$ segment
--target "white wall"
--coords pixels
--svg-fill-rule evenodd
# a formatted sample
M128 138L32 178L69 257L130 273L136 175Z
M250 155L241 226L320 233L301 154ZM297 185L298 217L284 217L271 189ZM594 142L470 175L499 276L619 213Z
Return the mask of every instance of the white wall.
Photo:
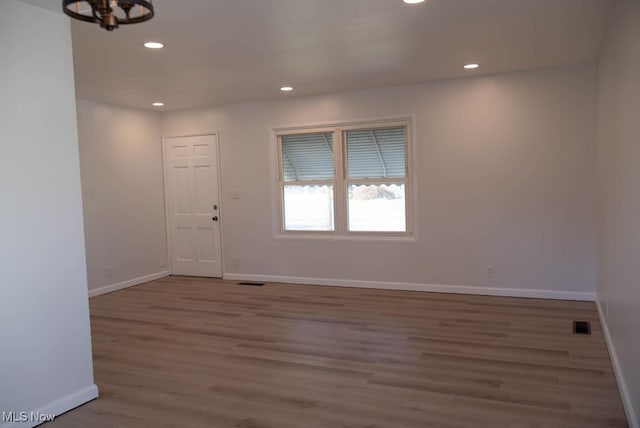
M596 75L594 65L507 74L269 102L252 103L163 114L162 131L164 136L220 131L223 199L224 266L226 274L323 279L330 279L493 287L503 290L549 290L548 296L588 298L595 289L594 163L595 159ZM272 237L271 194L273 179L269 162L274 156L268 130L273 126L316 124L320 122L392 117L415 115L418 177L418 240L414 243L377 243L277 240ZM495 266L495 279L487 279L486 265ZM240 191L241 199L231 199L231 190ZM232 261L239 256L239 267Z
M614 364L624 378L623 391L629 417L639 427L637 415L640 410L640 317L640 80L640 2L635 0L621 0L613 12L599 65L598 177L598 299L603 310L610 335L610 345L614 350ZM635 417L631 408L632 403L635 408Z
M95 397L98 392L93 382L80 182L70 28L68 20L62 15L14 0L2 0L0 4L0 149L0 303L0 411L27 411L38 410L60 413Z
M92 294L106 290L111 290L119 284L138 278L159 275L167 269L160 120L159 113L120 107L78 100L77 106L79 143L89 288Z

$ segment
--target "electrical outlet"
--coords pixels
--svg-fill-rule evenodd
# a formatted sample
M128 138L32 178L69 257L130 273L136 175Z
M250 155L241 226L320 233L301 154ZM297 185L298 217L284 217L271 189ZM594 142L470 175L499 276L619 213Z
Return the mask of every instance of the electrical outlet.
M240 266L241 262L240 257L237 257L237 256L233 258L233 262L234 266Z
M106 276L108 277L112 277L113 273L113 267L112 265L108 265L106 268Z
M490 278L494 278L494 266L492 265L487 265L487 277Z

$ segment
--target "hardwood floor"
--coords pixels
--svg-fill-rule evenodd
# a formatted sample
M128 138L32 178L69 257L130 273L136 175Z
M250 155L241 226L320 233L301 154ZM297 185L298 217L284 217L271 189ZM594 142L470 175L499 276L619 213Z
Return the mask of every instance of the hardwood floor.
M377 427L527 427L627 427L594 303L277 284L260 287L242 286L226 281L197 278L171 277L90 300L95 374L101 397L48 423L50 427L242 427L246 428ZM591 321L591 336L572 335L572 320Z

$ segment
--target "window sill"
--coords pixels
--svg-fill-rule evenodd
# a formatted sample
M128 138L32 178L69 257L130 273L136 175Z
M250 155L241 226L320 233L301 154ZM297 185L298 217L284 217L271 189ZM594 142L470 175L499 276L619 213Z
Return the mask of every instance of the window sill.
M299 240L322 241L337 241L357 243L374 243L379 242L402 243L416 243L418 239L413 235L361 234L354 234L342 235L322 233L289 232L287 233L278 233L272 236L275 240Z

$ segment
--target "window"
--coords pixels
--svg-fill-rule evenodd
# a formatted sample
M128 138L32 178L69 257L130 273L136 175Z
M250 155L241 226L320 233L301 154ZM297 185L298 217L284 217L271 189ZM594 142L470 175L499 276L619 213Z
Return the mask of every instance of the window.
M333 134L326 132L317 133L281 136L281 140L284 223L284 230L321 231L334 231L334 198L335 176L333 154Z
M408 171L407 162L409 121L370 124L337 126L329 128L282 130L276 132L278 144L281 232L307 232L333 235L366 234L409 235L411 230L408 218Z

